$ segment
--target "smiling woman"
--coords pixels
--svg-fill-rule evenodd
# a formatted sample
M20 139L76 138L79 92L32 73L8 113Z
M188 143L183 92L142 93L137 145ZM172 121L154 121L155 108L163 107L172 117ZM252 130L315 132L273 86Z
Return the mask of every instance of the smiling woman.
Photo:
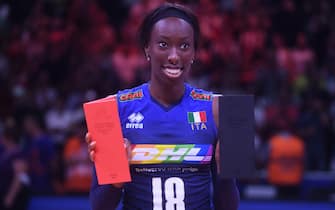
M198 45L199 37L199 27L197 19L190 10L180 5L169 5L167 4L158 8L145 18L140 29L140 39L141 46L145 53L146 57L150 62L151 72L150 90L152 95L163 105L170 106L166 101L172 101L177 100L183 95L184 89L184 82L193 62L195 58L195 51ZM171 89L172 87L175 91L164 91ZM171 93L171 96L164 95ZM164 96L165 100L160 98ZM161 93L165 93L163 96Z
M117 95L119 113L123 136L132 143L127 147L131 154L129 160L132 182L113 185L98 185L94 169L93 183L90 195L90 199L93 210L115 209L122 196L122 205L124 210L142 209L165 210L189 210L193 209L206 210L234 210L238 208L239 195L234 179L220 179L216 167L219 153L215 153L218 142L217 128L218 124L218 114L217 97L210 92L193 87L186 82L187 76L191 69L196 53L199 37L199 26L196 16L186 7L176 4L163 4L145 17L140 29L140 43L150 66L151 76L150 81L132 89L119 91ZM87 132L87 140L91 159L94 160L95 152L95 142Z
M153 59L151 68L154 76L162 70L166 76L173 78L177 78L184 79L180 76L190 70L191 63L194 58L195 54L193 42L193 31L191 26L185 21L181 19L174 17L170 17L165 19L158 21L152 31L151 35L151 39L148 45L145 49L147 56Z

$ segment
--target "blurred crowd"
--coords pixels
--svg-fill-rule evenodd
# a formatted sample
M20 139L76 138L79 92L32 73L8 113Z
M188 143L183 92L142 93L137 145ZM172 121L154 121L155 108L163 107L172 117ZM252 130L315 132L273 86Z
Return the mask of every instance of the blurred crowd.
M86 130L82 106L84 102L116 93L120 89L129 88L147 81L149 72L143 52L138 48L137 29L142 19L147 12L164 1L160 0L126 0L120 1L100 0L1 0L0 6L0 132L2 137L0 149L0 174L18 174L19 179L28 182L32 186L30 190L36 194L58 194L87 193L90 185L91 163L88 158L84 137ZM257 169L267 169L269 141L272 137L284 132L294 135L303 142L305 149L304 170L313 171L335 171L335 148L334 144L335 116L335 2L331 0L185 0L183 1L169 1L184 3L190 6L199 17L202 35L195 63L189 77L189 82L198 87L221 93L250 93L255 95L255 109L256 135L255 140ZM12 162L19 167L1 167ZM9 182L5 181L0 187L8 186ZM17 163L17 159L27 161Z

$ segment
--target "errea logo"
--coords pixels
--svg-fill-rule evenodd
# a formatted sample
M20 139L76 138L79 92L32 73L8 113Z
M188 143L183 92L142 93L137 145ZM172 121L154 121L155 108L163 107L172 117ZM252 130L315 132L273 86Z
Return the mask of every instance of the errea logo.
M126 128L139 129L143 129L143 123L140 123L143 121L144 117L140 112L136 112L138 113L133 113L129 116L128 117L129 122L127 123L126 124Z

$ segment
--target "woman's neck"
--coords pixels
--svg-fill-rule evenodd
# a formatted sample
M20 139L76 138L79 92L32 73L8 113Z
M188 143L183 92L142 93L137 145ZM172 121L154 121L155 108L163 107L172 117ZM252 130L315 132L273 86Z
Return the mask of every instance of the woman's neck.
M171 85L167 85L156 83L158 82L151 81L149 84L149 90L152 97L164 106L168 107L178 102L183 96L185 91L185 87L184 83Z

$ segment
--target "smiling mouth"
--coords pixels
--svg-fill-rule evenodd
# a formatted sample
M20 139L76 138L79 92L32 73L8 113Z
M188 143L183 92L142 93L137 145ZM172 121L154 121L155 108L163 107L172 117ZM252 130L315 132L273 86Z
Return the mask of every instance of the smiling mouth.
M183 73L183 69L181 68L174 68L164 67L163 70L167 76L168 75L170 77L171 77L175 78L180 76Z

